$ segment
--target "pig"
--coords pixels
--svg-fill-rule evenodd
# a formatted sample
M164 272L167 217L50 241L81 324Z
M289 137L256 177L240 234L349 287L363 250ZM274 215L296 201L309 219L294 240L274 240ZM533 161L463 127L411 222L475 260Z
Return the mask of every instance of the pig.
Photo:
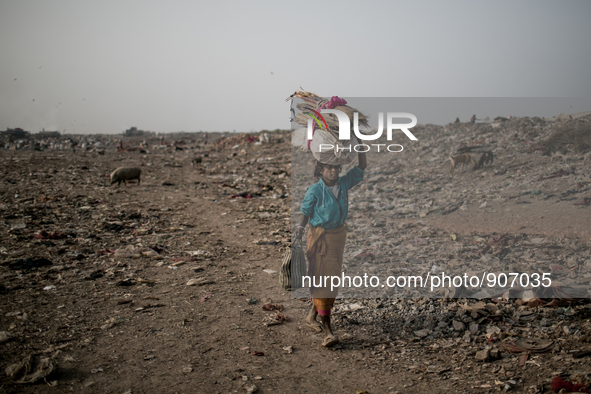
M117 181L119 187L122 180L126 186L126 180L131 180L138 179L138 186L140 182L141 169L133 167L120 167L113 172L110 176L111 181L111 185Z

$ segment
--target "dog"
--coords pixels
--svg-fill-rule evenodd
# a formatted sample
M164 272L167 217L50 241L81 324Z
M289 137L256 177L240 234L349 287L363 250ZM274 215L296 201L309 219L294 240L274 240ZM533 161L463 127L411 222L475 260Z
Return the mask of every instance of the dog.
M569 155L575 155L574 149L574 145L572 144L567 144L565 147L566 149L557 150L551 154L551 163L552 163L554 159L560 157L563 159L563 163L566 164L567 160L570 159Z
M473 158L467 153L459 154L455 156L453 156L451 152L450 154L451 166L450 172L450 176L451 178L456 167L460 164L465 168L466 165L471 164L472 164L473 168L477 168L477 164Z
M483 167L487 164L490 163L490 165L492 165L494 156L493 157L493 153L491 151L487 151L483 153L477 165L474 169L482 168Z

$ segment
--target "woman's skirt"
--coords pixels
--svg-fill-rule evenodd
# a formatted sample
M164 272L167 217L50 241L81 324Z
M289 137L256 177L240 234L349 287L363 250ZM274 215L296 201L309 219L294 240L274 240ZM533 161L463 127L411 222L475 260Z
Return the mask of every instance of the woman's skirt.
M317 311L320 315L329 316L335 300L338 294L338 288L331 289L332 282L331 277L341 277L344 248L346 240L346 230L344 225L330 231L320 227L311 227L308 233L307 240L307 250L306 254L309 264L308 271L308 275L311 279L311 285L310 289L312 298Z

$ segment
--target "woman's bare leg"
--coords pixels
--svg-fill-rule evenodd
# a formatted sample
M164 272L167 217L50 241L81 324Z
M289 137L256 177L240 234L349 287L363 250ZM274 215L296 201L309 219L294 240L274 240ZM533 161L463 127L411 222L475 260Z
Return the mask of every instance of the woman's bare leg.
M322 332L322 327L318 321L316 319L317 315L318 317L318 312L313 304L312 307L308 314L306 318L306 325L311 328L315 330L317 332Z
M325 337L322 345L328 347L333 346L339 343L339 341L334 335L332 331L331 324L331 320L330 315L325 316L323 314L321 317L323 328L324 335Z

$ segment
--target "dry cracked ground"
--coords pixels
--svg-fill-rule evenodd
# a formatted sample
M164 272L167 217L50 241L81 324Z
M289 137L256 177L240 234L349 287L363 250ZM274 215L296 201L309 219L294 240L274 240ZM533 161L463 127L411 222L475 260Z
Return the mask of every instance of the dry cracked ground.
M474 272L489 266L489 272L550 272L557 286L544 294L524 291L479 292L469 288L440 288L435 297L418 297L409 289L384 289L377 293L357 292L337 301L333 324L342 343L331 349L321 347L321 339L302 324L310 302L281 288L278 275L284 252L291 242L292 212L296 212L306 186L313 182L311 155L290 147L290 132L243 135L187 134L178 137L177 146L138 149L95 151L3 150L0 195L0 367L0 393L82 393L268 393L521 392L552 392L552 388L573 391L589 385L591 343L591 305L578 297L588 289L591 268L590 245L591 164L573 142L556 139L555 130L589 130L589 116L560 122L533 118L507 119L492 124L417 125L418 141L397 154L370 153L365 179L351 194L345 268L380 275ZM449 173L449 153L463 146L490 146L495 156L492 166ZM108 174L121 165L142 168L141 184L110 185ZM140 141L124 138L122 147L136 147ZM279 304L281 311L268 311L265 304ZM556 149L567 155L552 158Z

